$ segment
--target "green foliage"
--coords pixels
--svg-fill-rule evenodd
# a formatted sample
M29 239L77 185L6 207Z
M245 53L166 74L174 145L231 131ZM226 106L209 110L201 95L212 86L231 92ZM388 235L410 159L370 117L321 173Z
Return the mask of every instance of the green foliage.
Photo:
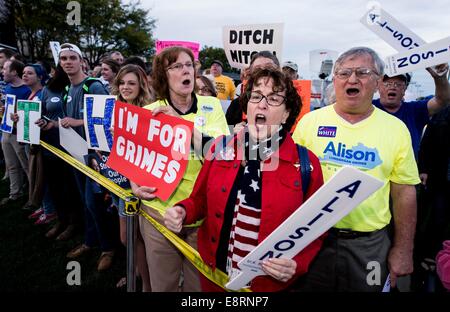
M67 6L68 0L49 0L45 1L25 0L15 1L16 33L19 47L22 53L34 60L36 59L50 56L49 41L69 42L77 44L85 53L91 64L97 63L103 54L112 50L120 50L125 56L136 55L150 56L154 51L154 41L152 37L152 31L155 26L155 20L148 16L148 11L140 8L140 1L134 1L128 4L123 4L121 0L77 0L80 4L80 25L68 25L66 16L72 11Z
M223 48L218 48L205 46L199 53L199 59L202 64L202 69L205 69L210 68L211 64L214 60L218 60L222 62L224 65L223 71L226 72L235 72L237 73L238 71L232 68L229 64L227 60L225 52Z

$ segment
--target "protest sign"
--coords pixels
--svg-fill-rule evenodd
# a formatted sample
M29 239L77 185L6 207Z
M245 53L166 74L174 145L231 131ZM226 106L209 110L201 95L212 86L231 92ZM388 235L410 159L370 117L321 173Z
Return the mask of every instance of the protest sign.
M17 124L17 141L19 142L40 145L40 127L34 123L41 118L41 101L17 100L17 113L19 117Z
M56 41L50 41L50 46L53 58L54 58L55 66L59 65L58 64L59 59L60 43Z
M11 113L14 113L15 107L16 96L11 94L7 94L2 118L2 122L0 128L0 130L6 133L12 133L14 123L10 116Z
M223 27L223 44L226 56L229 63L232 67L241 69L249 66L253 54L265 50L272 52L278 59L282 59L283 35L283 26L282 22L277 24L258 24L250 25L228 26Z
M390 77L425 68L444 63L450 61L450 37L446 37L446 38L430 43L422 45L411 50L407 50L394 55L390 56L385 59L385 72Z
M335 224L368 197L382 186L383 182L355 168L346 166L342 168L325 184L317 191L298 209L253 250L237 264L241 272L226 284L226 288L233 290L238 290L246 286L254 277L265 274L261 267L262 261L271 258L284 258L291 259L312 242Z
M59 127L59 137L61 146L72 156L79 161L85 165L85 157L88 153L88 146L86 141L74 130L71 127L65 128L61 126L61 120L59 117L58 121Z
M115 114L114 143L107 164L108 166L139 185L156 187L155 195L165 202L170 197L183 177L189 159L191 139L193 128L193 123L188 121L161 113L154 117L151 111L132 105L116 101Z
M96 151L95 153L91 153L84 158L87 158L87 162L92 168L92 162L94 159L98 167L93 169L98 170L102 175L120 187L126 189L130 189L130 184L127 178L121 175L116 171L110 168L107 163L109 156L102 152Z
M390 56L385 59L385 70L387 75L391 77L397 75L416 70L431 67L439 74L433 66L450 61L449 50L449 38L445 38L431 43L426 47L427 43L420 37L397 20L387 12L378 6L370 9L359 21L400 53ZM421 50L417 50L420 46ZM410 51L414 48L414 52Z
M115 96L109 95L100 95L86 94L84 97L84 110L83 114L85 131L88 145L89 148L108 152L111 150L113 143L113 137L110 129L112 125L112 121L114 108Z
M297 118L297 123L306 113L310 112L311 98L311 80L295 80L294 79L293 84L296 89L298 94L301 98L302 106L299 116Z
M200 48L200 44L195 42L183 41L163 41L157 40L156 43L156 54L158 54L165 48L175 46L180 46L185 47L189 49L193 52L195 60L198 60L199 52Z

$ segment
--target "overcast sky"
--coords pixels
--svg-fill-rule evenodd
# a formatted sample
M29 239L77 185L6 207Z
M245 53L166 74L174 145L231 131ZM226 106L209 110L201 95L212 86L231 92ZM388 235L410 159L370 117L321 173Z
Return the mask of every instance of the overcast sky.
M309 66L309 51L316 49L332 49L340 53L354 46L367 46L376 50L383 58L397 52L358 21L366 13L369 1L359 0L342 0L338 1L326 0L227 0L223 1L209 0L142 0L142 6L150 10L149 16L157 19L154 37L161 40L182 40L198 42L203 46L223 47L222 40L222 26L235 25L269 23L284 23L283 61L295 61L299 66L299 71L304 79L310 79ZM381 7L426 41L430 42L450 36L450 0L426 0L378 0ZM421 89L427 94L434 93L434 85L428 73L424 71L414 72L413 79L422 85ZM412 92L417 89L412 87Z

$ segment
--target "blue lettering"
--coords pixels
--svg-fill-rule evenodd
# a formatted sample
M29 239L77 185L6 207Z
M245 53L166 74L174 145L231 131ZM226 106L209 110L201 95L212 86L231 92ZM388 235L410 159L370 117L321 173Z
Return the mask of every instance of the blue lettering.
M395 31L393 35L394 38L400 38L397 40L402 40L403 36L403 34L402 34L397 31Z
M303 232L301 231L307 232L305 231L309 231L309 228L305 227L300 227L295 230L295 233L298 235L296 236L293 234L289 235L289 238L294 239L298 239L302 237L303 237Z
M409 65L408 64L408 63L405 64L406 60L407 61L407 57L402 57L404 58L397 59L397 62L401 62L398 64L398 68L404 67Z
M104 117L93 117L93 101L94 101L93 97L87 97L86 100L87 117L88 133L90 141L92 147L100 147L98 142L97 137L95 130L95 125L99 125L103 126L104 132L107 142L109 148L111 149L113 144L113 139L110 131L114 106L114 99L111 98L106 100L105 104Z
M420 55L418 54L414 54L410 56L409 60L412 64L416 64L420 62L421 58L420 60ZM416 59L414 62L413 57L416 57Z
M374 162L376 159L376 154L373 152L366 152L364 160L366 161L370 161ZM371 159L368 158L370 157Z
M365 156L363 152L361 151L356 151L353 155L354 159L357 160L362 160Z
M327 154L325 153L330 152L334 155L336 155L336 152L333 142L329 142L329 143L326 148L325 147L324 154Z
M361 183L361 180L358 180L354 182L337 191L337 193L346 192L348 193L350 198L353 198L354 195L358 189Z
M283 254L281 253L277 254L279 255L274 256L274 252L272 251L268 251L267 253L262 256L259 260L262 260L266 258L278 258Z
M275 244L274 248L277 250L282 251L286 251L290 249L295 246L295 242L294 242L291 240L283 240ZM280 246L284 243L287 243L287 247L283 248Z
M408 37L406 37L401 41L401 45L404 47L407 47L411 45L412 43L412 39ZM410 42L406 44L405 41L409 41Z

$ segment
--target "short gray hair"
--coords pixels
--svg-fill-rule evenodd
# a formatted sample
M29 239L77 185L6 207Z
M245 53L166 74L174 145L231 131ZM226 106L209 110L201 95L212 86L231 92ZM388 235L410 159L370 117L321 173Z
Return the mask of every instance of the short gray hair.
M385 66L383 61L382 60L375 51L367 47L355 47L348 50L340 55L335 62L334 70L336 70L343 62L349 58L357 56L366 55L370 55L373 61L374 65L374 66L380 77L384 76L384 70Z

